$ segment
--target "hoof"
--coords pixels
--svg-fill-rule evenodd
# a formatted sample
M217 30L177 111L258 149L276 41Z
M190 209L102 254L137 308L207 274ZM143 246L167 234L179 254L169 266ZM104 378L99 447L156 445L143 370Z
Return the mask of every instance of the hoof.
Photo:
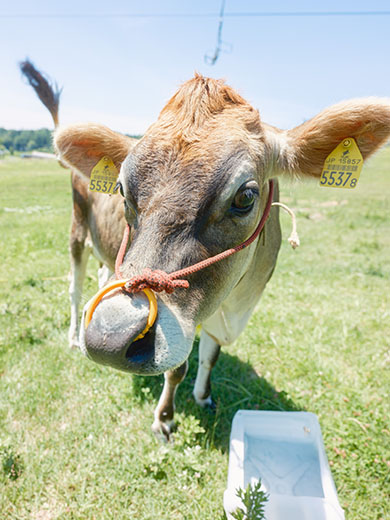
M215 403L210 394L208 397L201 399L202 398L197 398L195 394L194 393L194 398L197 404L203 408L211 412L215 412L216 408L216 403Z
M80 344L77 338L73 340L69 340L69 348L72 350L80 350Z
M163 422L157 419L152 423L152 430L155 435L160 441L165 442L173 442L173 433L176 429L176 425L173 420L169 421Z
M73 350L80 349L80 345L78 329L76 329L72 326L68 331L68 344L70 349Z
M204 407L205 409L210 412L215 413L216 411L217 406L215 401L210 397L209 401Z

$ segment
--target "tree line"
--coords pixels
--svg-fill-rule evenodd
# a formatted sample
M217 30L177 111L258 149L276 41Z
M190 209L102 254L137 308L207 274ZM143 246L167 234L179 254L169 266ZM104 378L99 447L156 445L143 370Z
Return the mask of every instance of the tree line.
M48 129L44 128L37 130L8 130L0 127L0 150L7 151L12 154L15 151L20 152L36 150L48 152L53 152L52 141L52 131Z
M29 152L33 150L54 153L52 142L52 131L48 129L44 128L37 130L8 130L4 128L0 128L0 153L6 151L12 154L14 151L21 152ZM124 134L128 136L139 139L143 135L138 135Z

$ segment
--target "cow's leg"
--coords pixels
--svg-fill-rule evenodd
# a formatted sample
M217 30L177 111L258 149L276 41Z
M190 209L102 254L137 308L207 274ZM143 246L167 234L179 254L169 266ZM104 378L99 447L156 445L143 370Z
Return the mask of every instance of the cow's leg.
M174 402L176 392L178 385L184 380L188 367L188 363L187 361L174 370L168 371L164 374L164 384L162 393L154 413L154 420L152 428L155 434L164 436L168 441L175 425L173 420L175 407Z
M71 270L70 271L70 285L69 289L71 308L71 313L70 326L68 336L69 344L71 348L79 346L78 336L79 334L79 305L81 300L82 290L88 258L91 252L91 245L87 239L88 231L88 183L72 170L71 177L73 206L72 209L70 239L69 245Z
M85 235L86 237L86 230L78 229L76 233L72 225L72 230L70 240L70 262L71 266L69 291L71 307L70 325L68 335L69 344L70 348L78 348L79 346L78 338L79 334L79 307L81 299L83 285L88 259L91 252L91 247L86 244Z
M114 273L104 264L100 263L100 266L98 270L98 279L99 289L101 289L107 282L112 275Z
M83 249L83 251L79 258L75 258L71 253L71 267L69 291L71 307L71 314L69 332L68 336L69 342L69 346L72 348L78 348L79 346L78 340L79 330L79 307L81 299L83 284L84 281L87 263L90 254L90 250L88 247Z
M195 400L200 406L205 407L207 406L214 407L214 403L211 396L211 372L218 358L220 351L220 345L202 329L199 344L199 365L193 392Z

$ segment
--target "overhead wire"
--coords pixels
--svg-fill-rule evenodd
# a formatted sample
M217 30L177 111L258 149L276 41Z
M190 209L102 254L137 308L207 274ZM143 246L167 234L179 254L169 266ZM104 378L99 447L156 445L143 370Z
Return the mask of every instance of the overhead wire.
M55 13L10 13L8 14L0 13L0 19L19 18L56 18L60 19L75 18L146 18L214 18L221 15L217 13L100 13L87 13L83 14L77 13L63 13L59 14ZM307 17L338 16L390 16L390 10L383 10L379 11L285 11L237 12L224 12L222 16L231 18L238 17Z

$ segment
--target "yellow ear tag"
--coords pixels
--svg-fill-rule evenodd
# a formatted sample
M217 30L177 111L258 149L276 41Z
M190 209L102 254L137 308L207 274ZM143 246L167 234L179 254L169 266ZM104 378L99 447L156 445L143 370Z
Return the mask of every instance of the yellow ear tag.
M352 189L356 187L363 165L363 158L357 145L354 139L349 137L343 140L328 156L325 161L320 180L320 186L338 188Z
M114 163L110 157L104 156L94 167L91 173L89 185L89 191L94 192L109 194L113 194L114 190L117 180L118 175L118 171Z

